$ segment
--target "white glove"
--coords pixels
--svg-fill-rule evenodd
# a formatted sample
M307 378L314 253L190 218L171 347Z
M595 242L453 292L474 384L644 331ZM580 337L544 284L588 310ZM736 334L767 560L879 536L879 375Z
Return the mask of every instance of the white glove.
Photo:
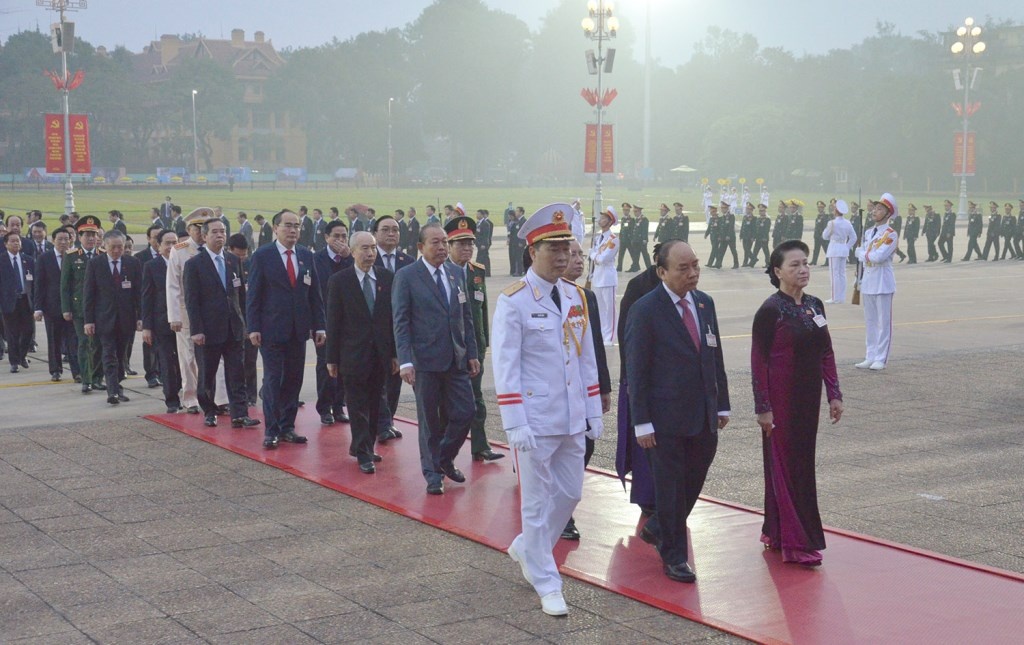
M514 449L520 452L527 452L537 447L534 435L529 425L524 425L518 427L506 430L506 434L509 446Z
M603 435L603 421L602 417L587 418L588 429L585 433L586 437L596 442Z
M859 261L864 262L866 253L863 247L862 247L855 250L855 256Z

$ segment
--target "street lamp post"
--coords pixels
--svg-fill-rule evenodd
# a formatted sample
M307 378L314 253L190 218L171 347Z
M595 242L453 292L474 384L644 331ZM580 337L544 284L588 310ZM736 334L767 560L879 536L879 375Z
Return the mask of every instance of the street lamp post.
M971 110L969 102L969 93L975 81L974 77L980 69L971 65L972 56L980 55L986 48L985 43L980 40L981 28L976 25L973 18L968 17L955 33L958 39L951 47L951 52L958 56L962 55L964 60L964 75L962 79L958 78L960 69L954 72L955 85L963 84L963 103L961 112L962 120L962 147L961 174L958 217L964 219L967 215L968 127Z
M191 91L192 97L193 134L194 177L193 181L197 180L199 175L198 168L198 146L197 131L196 108L196 96L199 92L194 89Z
M651 121L651 86L652 64L651 41L651 8L652 0L648 0L646 4L645 58L644 83L644 113L643 136L643 160L645 179L651 168L650 151Z
M393 156L392 133L392 106L395 99L392 96L388 101L388 187L389 189L393 188Z
M603 131L602 126L604 105L602 91L602 75L605 70L610 72L611 56L606 60L603 44L615 37L619 28L619 19L613 16L614 7L612 0L589 0L587 4L588 16L581 21L585 37L597 42L596 70L597 80L597 101L595 106L597 111L596 176L593 218L603 211L602 176L603 154L602 156ZM606 61L609 63L609 70L604 69Z

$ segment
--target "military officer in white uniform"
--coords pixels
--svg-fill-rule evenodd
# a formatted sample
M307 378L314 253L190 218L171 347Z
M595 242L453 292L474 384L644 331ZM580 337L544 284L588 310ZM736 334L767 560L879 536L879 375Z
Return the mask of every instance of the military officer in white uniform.
M561 277L569 262L572 234L569 223L573 208L565 202L542 207L524 224L518 236L526 241L533 263L524 278L507 287L498 298L492 325L492 343L494 379L502 422L510 447L515 449L520 479L522 530L507 550L541 598L542 609L547 615L562 616L568 612L562 593L562 582L552 551L581 497L584 470L585 436L597 440L603 431L600 391L592 334L583 290Z
M857 242L857 237L852 225L845 217L849 212L849 207L844 200L837 200L833 207L833 219L829 221L822 233L822 239L829 242L826 251L826 256L830 269L832 293L831 298L826 300L826 304L840 304L845 302L847 282L846 267L850 249Z
M889 219L898 212L895 198L889 193L884 193L870 211L875 225L865 230L861 244L856 250L857 257L863 264L863 274L860 281L860 288L863 299L866 328L866 350L865 359L855 367L882 371L886 366L890 349L892 325L892 302L896 287L892 261L892 257L898 245L899 235L889 224Z
M185 240L178 242L171 251L168 261L166 280L167 317L171 328L176 334L176 340L183 390L181 400L182 404L189 413L199 414L199 405L197 396L198 376L194 348L191 338L189 319L185 306L183 279L184 264L197 253L202 240L201 228L204 223L216 216L211 208L202 207L194 210L187 216L186 221L188 236ZM223 369L217 371L216 381L215 404L219 407L227 406L228 400Z
M592 265L591 287L597 298L602 329L598 330L602 335L604 344L611 344L615 343L616 325L615 315L616 309L616 290L618 278L616 267L616 260L620 243L618 235L610 230L618 220L613 206L609 206L600 216L598 222L601 232L595 236L589 255Z

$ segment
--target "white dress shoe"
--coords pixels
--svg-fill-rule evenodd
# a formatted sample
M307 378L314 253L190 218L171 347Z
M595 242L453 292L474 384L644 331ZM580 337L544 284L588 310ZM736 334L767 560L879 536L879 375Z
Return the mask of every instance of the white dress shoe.
M837 302L837 301L830 299L824 301L824 304L836 304Z
M865 369L869 368L875 363L870 360L866 360L856 364L855 365L856 368Z
M885 369L886 365L883 361L875 361L870 365L870 369L877 371Z
M561 592L556 591L541 597L542 609L545 614L553 616L566 616L568 613L567 605Z
M533 584L527 570L525 560L519 552L514 548L514 543L510 545L507 551L511 559L519 565L523 576L528 583Z

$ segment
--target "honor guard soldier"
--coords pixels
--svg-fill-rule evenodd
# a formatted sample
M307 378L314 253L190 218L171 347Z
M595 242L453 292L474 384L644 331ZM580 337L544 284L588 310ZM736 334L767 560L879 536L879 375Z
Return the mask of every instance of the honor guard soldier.
M968 249L961 261L969 261L973 252L978 260L982 259L982 253L980 245L978 241L983 233L983 215L973 208L969 208L967 229L968 241Z
M98 248L102 231L100 219L91 215L80 217L75 227L77 235L81 243L81 248L70 250L61 268L61 308L64 319L73 321L78 343L78 357L83 395L94 390L105 390L100 342L98 337L86 335L84 329L84 293L85 279L88 262L103 251Z
M711 251L707 262L705 266L711 268L720 268L720 259L719 254L721 250L721 243L720 226L721 222L717 206L711 204L708 211L710 218L708 222L704 237L706 239L710 238Z
M503 425L510 446L516 451L519 466L522 532L513 541L507 551L540 597L543 612L557 617L569 612L562 593L562 582L552 551L581 497L584 469L585 437L597 440L603 431L599 378L586 298L583 289L561 277L568 265L572 235L569 225L571 206L565 202L545 206L531 216L519 233L528 245L533 264L525 276L502 291L495 310L492 341L494 380Z
M732 269L738 269L739 265L736 244L736 229L735 225L736 219L733 212L734 208L730 203L723 210L720 215L720 238L721 250L719 254L719 260L718 264L720 269L725 255L726 251L730 251L733 259L733 265Z
M813 257L810 264L816 266L820 251L827 247L827 243L822 237L825 228L832 219L830 214L826 210L826 205L824 201L818 200L816 206L818 211L815 220Z
M649 253L647 248L649 241L649 219L644 215L642 206L633 204L633 212L635 220L634 226L632 246L630 250L632 265L629 272L636 272L640 270L639 259L642 258L644 263L643 269L649 268L651 264Z
M989 205L990 211L987 228L986 243L983 252L983 259L988 260L990 248L994 245L994 252L993 261L999 260L1000 236L1001 238L1002 224L1001 217L998 212L998 204L992 200Z
M683 204L676 201L673 205L675 212L673 219L674 228L673 233L674 239L679 239L685 242L688 241L690 226L690 220L687 213L684 210Z
M940 230L939 249L944 263L951 263L953 256L953 239L955 235L956 223L956 215L952 210L952 204L947 206L942 218L942 222ZM890 226L899 234L899 230L890 219Z
M620 242L619 237L610 229L618 222L614 208L610 206L600 216L598 222L601 232L595 236L589 255L591 263L591 274L590 283L597 299L602 329L593 331L602 335L604 345L615 343L616 325L615 319L616 301L616 292L618 277L615 264Z
M747 202L745 208L745 212L741 223L739 235L743 250L743 262L742 266L746 267L751 265L751 261L756 225L754 215L754 207L752 203Z
M768 215L767 211L768 207L765 203L758 204L758 216L756 220L755 229L754 246L749 266L755 267L761 254L764 255L766 269L769 262L771 249L769 248L769 244L772 222Z
M932 262L938 260L939 256L938 250L936 246L936 241L940 233L941 227L941 219L939 215L933 211L931 205L925 205L926 213L923 228L923 232L926 238L928 250L928 255L927 262ZM951 207L952 203L946 200L947 204Z
M474 246L479 248L478 223L465 216L455 216L444 226L449 246L449 258L465 275L466 288L473 315L473 326L477 347L477 351L481 367L477 374L470 378L474 397L475 413L470 427L471 449L474 461L492 461L503 458L504 454L493 452L487 439L485 429L487 410L482 391L482 383L485 353L489 343L489 319L485 280L486 267L482 264L471 260ZM480 214L487 211L476 211Z
M476 225L476 236L475 243L477 252L476 255L476 262L485 267L485 273L486 277L491 277L491 264L489 256L489 250L492 244L493 234L493 223L489 218L489 211L485 209L480 209L476 211L478 221Z
M789 234L788 239L802 240L804 219L802 214L802 210L804 205L801 201L792 198L789 203Z
M1007 203L1003 206L1005 210L1002 219L1002 225L1001 229L1004 242L1003 251L999 259L1005 259L1008 253L1011 259L1015 259L1019 256L1015 248L1015 240L1017 232L1017 219L1013 214L1013 207L1011 203Z
M890 351L892 326L892 304L896 286L891 257L898 246L899 239L894 229L888 223L890 217L898 211L895 198L889 193L884 193L874 205L871 212L873 226L865 229L861 243L856 250L856 256L863 264L863 274L861 278L861 291L863 299L866 328L866 349L865 360L854 365L860 369L882 370L886 367Z
M890 225L902 239L903 220L901 216L897 211L890 219ZM895 253L900 259L901 264L905 260L907 256L901 249L897 247ZM955 216L954 218L953 225L955 235ZM950 249L953 242L950 240Z
M619 236L619 246L617 263L616 268L619 272L623 271L623 263L627 252L633 243L634 222L632 218L632 206L626 202L621 203L622 213L622 218L620 223Z
M908 205L908 214L905 225L905 239L907 247L908 264L917 264L915 243L920 234L921 221L917 214L917 207L912 203Z
M674 231L675 225L674 218L669 215L670 209L664 202L659 207L660 217L654 235L655 243L663 243L670 239L674 239Z
M1024 214L1024 200L1019 200L1017 224L1018 223L1016 238L1017 258L1019 260L1024 260L1024 217L1020 217Z

